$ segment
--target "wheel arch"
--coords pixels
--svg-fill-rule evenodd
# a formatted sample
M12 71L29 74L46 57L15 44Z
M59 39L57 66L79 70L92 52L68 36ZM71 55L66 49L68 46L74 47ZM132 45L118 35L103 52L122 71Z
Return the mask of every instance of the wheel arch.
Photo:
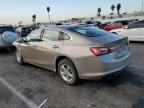
M56 60L55 64L56 72L58 72L58 64L61 60L66 59L70 60L73 64L76 70L77 70L76 66L72 59L66 56L59 56Z

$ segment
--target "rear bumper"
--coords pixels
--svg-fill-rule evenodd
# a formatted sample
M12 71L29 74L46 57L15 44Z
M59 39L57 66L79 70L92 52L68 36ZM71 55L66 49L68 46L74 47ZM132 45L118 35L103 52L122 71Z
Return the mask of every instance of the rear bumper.
M79 74L80 79L90 79L100 77L104 77L104 76L118 72L122 70L126 67L131 63L131 53L129 50L128 54L123 57L124 58L119 59L115 59L109 58L112 56L110 55L106 55L100 58L91 58L91 62L89 61L85 62L87 61L84 62L84 60L82 64L82 61L80 65L79 64L77 69Z
M100 79L106 76L111 74L118 73L128 66L130 63L124 66L111 71L103 72L96 73L92 72L88 74L81 75L80 78L81 79Z

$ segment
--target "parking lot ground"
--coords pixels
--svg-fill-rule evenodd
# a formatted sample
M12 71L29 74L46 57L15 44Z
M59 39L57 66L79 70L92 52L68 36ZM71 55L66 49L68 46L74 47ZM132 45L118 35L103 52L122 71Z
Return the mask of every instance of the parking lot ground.
M0 108L27 108L27 106L20 100L9 90L8 91L7 87L5 87L1 82L0 84Z
M38 105L45 99L48 98L48 103L42 108L144 108L144 53L143 46L144 48L144 43L130 43L130 47L133 53L132 58L132 63L124 70L123 70L121 74L111 77L107 77L99 81L82 80L79 85L73 86L69 86L64 83L59 77L56 73L28 64L22 65L17 64L15 57L11 55L6 52L2 52L0 55L0 76L6 80L15 88L28 98ZM2 85L0 85L0 105L5 106L1 108L21 108L25 107L22 102L18 99L13 97L13 95Z

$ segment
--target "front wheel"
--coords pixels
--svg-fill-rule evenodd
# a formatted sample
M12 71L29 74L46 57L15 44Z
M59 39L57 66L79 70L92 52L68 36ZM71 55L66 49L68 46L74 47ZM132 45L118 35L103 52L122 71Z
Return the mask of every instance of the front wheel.
M78 83L79 78L78 75L77 71L74 65L71 61L67 59L64 59L60 61L58 65L58 72L61 77L64 81L65 82L70 85L74 85L74 84Z

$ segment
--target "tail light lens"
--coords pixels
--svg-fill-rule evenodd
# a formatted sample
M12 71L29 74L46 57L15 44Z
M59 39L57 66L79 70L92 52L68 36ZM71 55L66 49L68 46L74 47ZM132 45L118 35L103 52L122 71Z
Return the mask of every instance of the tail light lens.
M102 47L91 47L90 50L94 55L99 56L100 56L111 53L112 52L113 52L112 48Z

